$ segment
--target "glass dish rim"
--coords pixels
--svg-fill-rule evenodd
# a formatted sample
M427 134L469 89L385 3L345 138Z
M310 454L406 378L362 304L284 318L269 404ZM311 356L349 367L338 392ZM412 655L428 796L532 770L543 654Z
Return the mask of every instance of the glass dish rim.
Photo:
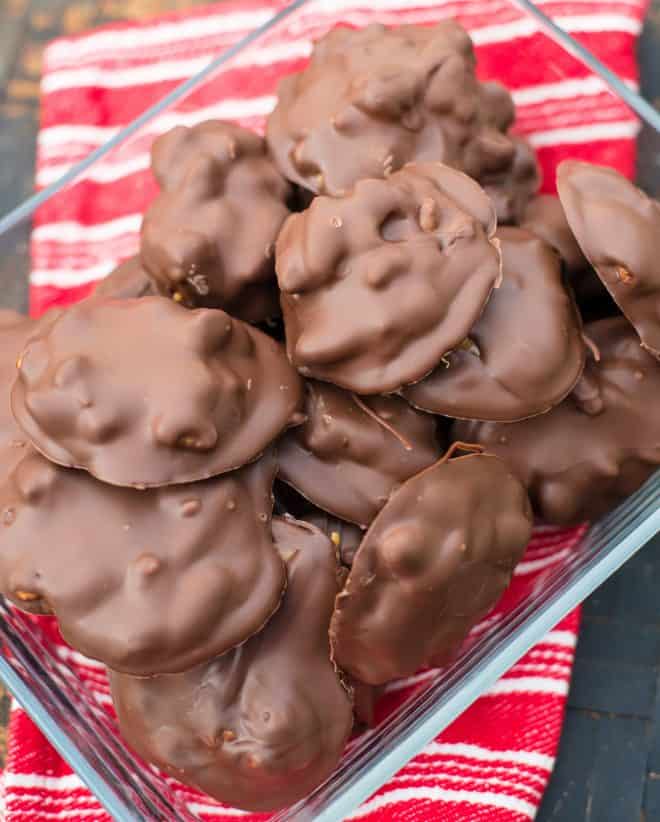
M448 689L441 704L431 705L419 714L394 748L385 751L368 771L358 767L338 795L322 802L312 817L309 806L324 789L322 785L302 802L276 816L276 820L311 819L326 822L342 818L356 807L474 701L573 608L579 604L660 530L660 509L652 510L660 492L660 470L619 509L591 528L584 540L601 541L601 553L594 553L565 588L547 597L542 606L522 620L507 637L505 648L485 648L475 665ZM162 112L174 105L225 65L305 6L312 6L316 0L294 0L152 106L105 143L75 165L58 180L32 196L0 218L0 236L8 234L12 229L32 216L36 209L61 192L110 152L127 141ZM16 698L54 746L115 819L126 820L145 819L128 801L128 795L120 795L104 780L74 740L63 731L48 709L4 657L0 654L0 675ZM602 79L611 92L638 114L652 128L660 134L660 113L529 0L509 0L512 4L537 20L540 29ZM451 680L451 668L443 682ZM426 701L434 702L432 693Z

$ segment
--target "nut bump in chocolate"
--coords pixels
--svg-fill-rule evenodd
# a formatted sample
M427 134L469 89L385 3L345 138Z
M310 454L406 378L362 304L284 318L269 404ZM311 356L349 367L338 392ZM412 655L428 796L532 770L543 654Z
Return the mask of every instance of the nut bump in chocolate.
M306 211L289 217L277 241L276 264L290 361L305 375L331 382L360 394L392 393L404 385L419 380L436 367L447 352L457 347L468 335L500 277L500 253L493 239L496 219L491 203L479 185L462 173L437 163L409 165L384 180L361 180L346 197L317 197Z
M352 727L352 703L330 659L328 628L338 586L335 553L330 541L315 527L289 519L273 519L274 540L287 565L289 583L280 609L260 633L239 648L197 668L175 676L144 679L111 674L112 693L122 732L135 751L177 778L182 778L222 801L243 809L259 811L279 809L299 800L330 775L339 760Z
M564 288L560 261L552 248L529 232L515 227L503 227L498 231L503 267L502 283L493 293L481 316L462 345L446 355L443 363L427 378L403 389L403 394L414 406L451 417L485 420L514 421L543 413L559 403L574 387L584 368L585 354L580 317L572 295Z
M512 573L532 533L532 513L525 490L503 461L489 454L474 454L452 459L444 459L407 481L392 497L372 523L354 559L346 585L338 597L330 629L333 658L343 670L367 684L380 685L398 677L411 675L423 666L446 665L474 625L494 606L510 582Z
M12 394L12 412L36 448L50 459L65 466L83 468L106 483L139 487L149 487L199 480L237 468L256 458L285 427L295 421L302 398L302 384L279 345L261 332L218 310L204 309L190 311L162 297L145 297L135 300L92 299L72 306L33 338L23 352Z

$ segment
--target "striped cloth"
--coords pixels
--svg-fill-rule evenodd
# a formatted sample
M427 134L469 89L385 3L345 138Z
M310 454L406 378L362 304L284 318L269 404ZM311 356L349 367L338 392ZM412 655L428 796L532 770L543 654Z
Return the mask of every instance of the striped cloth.
M141 214L155 193L147 152L153 137L174 125L220 116L262 131L279 76L304 66L313 40L339 22L358 26L377 20L387 23L430 23L444 17L456 17L470 30L477 47L480 75L503 81L512 90L518 109L517 129L537 147L544 173L544 190L552 191L556 164L567 155L609 164L630 176L634 171L637 122L629 110L606 92L603 83L538 32L536 26L505 0L318 0L249 52L239 57L227 71L189 96L175 111L163 114L129 145L103 159L82 180L44 205L36 215L32 240L31 309L37 315L50 306L70 303L86 295L95 281L137 250ZM369 820L440 820L444 822L516 822L533 818L553 766L573 661L579 615L573 613L522 659L497 684L349 818ZM47 185L215 55L284 6L283 0L239 0L152 22L114 26L77 38L56 41L45 51L42 120L38 146L37 186ZM11 715L10 742L4 780L6 821L109 820L109 816L49 745L21 708L15 706ZM634 48L647 0L541 0L542 8L633 85L637 78ZM502 603L473 633L477 637L499 622L509 610L544 588L553 569L575 549L585 530L538 529ZM91 698L111 712L105 670L63 645L49 619L34 620L34 629L51 639L58 656L77 674ZM238 814L168 779L175 796L202 819L231 820ZM378 706L382 717L424 686L431 675L424 673L390 686Z

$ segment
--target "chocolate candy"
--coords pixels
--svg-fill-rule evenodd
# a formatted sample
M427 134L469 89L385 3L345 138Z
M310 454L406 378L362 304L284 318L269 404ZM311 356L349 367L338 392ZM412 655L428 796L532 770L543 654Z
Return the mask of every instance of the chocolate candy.
M338 597L330 628L333 658L340 667L364 683L376 685L416 672L420 667L445 665L454 655L474 624L493 607L510 582L512 572L531 536L532 516L526 492L501 459L485 454L474 454L453 459L444 459L407 481L391 498L370 527L356 555L345 588Z
M161 189L171 191L180 187L184 181L189 167L200 155L210 156L223 166L231 167L234 162L241 161L248 157L258 157L264 154L264 141L259 135L232 122L217 120L207 120L192 127L176 126L157 138L151 147L151 169Z
M91 299L73 306L35 335L21 356L18 377L11 396L14 415L37 449L54 462L85 469L107 483L139 487L157 486L203 479L239 467L254 459L294 419L302 400L302 385L280 346L261 332L217 310L201 309L192 312L162 297L144 297L137 300Z
M110 297L120 299L129 299L152 295L156 293L149 277L141 264L139 256L135 256L126 260L107 276L101 280L94 290L93 295L101 297Z
M306 421L301 427L286 434L278 444L279 477L316 505L340 518L366 527L387 500L391 492L398 484L437 460L439 453L434 418L413 409L399 397L374 397L364 400L331 385L309 380L307 384Z
M479 176L479 181L488 195L493 200L499 224L519 223L531 198L538 190L541 180L540 171L534 150L528 142L519 137L513 137L514 154L512 164L503 169L498 169L491 173L484 171Z
M584 367L585 349L581 334L581 321L574 301L563 285L560 261L553 249L528 231L513 227L503 227L498 232L502 255L503 277L501 285L494 291L483 313L462 345L447 355L444 362L427 379L403 389L403 395L416 407L453 417L486 420L512 421L542 413L560 402L574 387Z
M182 778L222 801L254 812L281 808L299 800L330 775L339 760L352 726L352 702L329 658L328 627L337 591L337 571L334 551L328 539L312 526L292 520L273 520L274 540L288 566L288 587L280 609L262 631L238 649L180 675L142 679L113 674L111 678L112 693L123 736L138 753L177 778Z
M641 348L635 335L623 317L602 320L585 326L586 333L599 350L600 362L589 361L584 374L572 395L546 415L514 424L486 423L456 423L453 430L456 439L480 444L506 461L527 487L536 513L546 522L567 525L598 518L636 490L660 464L660 416L654 412L660 399L660 368L654 358Z
M19 354L28 339L36 331L37 321L10 310L0 309L0 481L8 475L23 457L28 446L26 437L16 423L11 412L9 397L11 386L16 376L16 362ZM0 524L4 519L2 512L0 512Z
M56 615L64 637L75 648L115 669L138 675L179 672L237 646L260 629L279 605L286 582L285 569L271 536L272 488L276 467L272 453L241 469L200 483L141 491L105 485L84 472L58 467L31 449L0 487L0 590L21 609Z
M267 139L272 153L286 178L314 192L336 196L345 194L360 179L386 177L409 162L439 161L460 169L481 181L482 176L508 173L514 165L515 142L504 132L514 116L510 94L502 86L480 84L476 77L473 47L467 32L455 21L444 21L433 27L371 25L363 29L335 28L315 44L309 65L301 72L282 79L278 88L278 103L267 122Z
M292 191L266 154L265 142L258 136L237 126L219 121L208 121L192 128L178 127L157 141L154 151L153 169L164 188L146 213L142 227L141 260L159 291L191 306L219 307L247 321L258 322L278 312L278 299L274 273L274 243L283 222L290 212L286 203Z
M582 250L596 270L610 294L637 331L643 347L660 359L660 267L657 262L660 249L660 205L622 176L612 169L577 161L565 161L558 167L557 184L560 198L569 224Z
M468 336L500 275L500 255L493 238L496 218L489 199L476 183L462 173L437 163L408 165L385 180L361 180L350 194L340 198L317 197L307 211L290 216L277 241L277 270L290 360L303 374L326 380L361 394L390 393L425 376Z

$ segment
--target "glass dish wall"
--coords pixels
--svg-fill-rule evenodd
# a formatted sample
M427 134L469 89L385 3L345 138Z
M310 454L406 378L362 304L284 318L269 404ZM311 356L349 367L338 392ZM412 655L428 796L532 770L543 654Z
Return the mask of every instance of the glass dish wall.
M243 22L258 26L252 33L235 31L220 50L223 55L207 66L209 55L198 58L199 73L149 111L141 112L135 125L114 135L107 129L58 158L57 134L40 142L40 193L0 221L0 250L9 253L31 233L33 308L39 312L58 301L82 297L94 281L136 250L140 214L156 190L148 168L148 148L156 135L179 123L192 124L211 117L231 118L259 130L271 106L278 74L301 67L309 53L309 42L340 19L359 26L375 20L394 24L393 4L380 0L377 9L337 0L298 1L269 23L269 13L248 14ZM426 672L407 688L406 697L375 729L354 739L335 775L304 802L273 817L279 820L303 819L332 820L343 818L470 704L568 612L660 530L660 474L616 511L591 529L539 531L538 552L524 560L535 573L520 572L514 593L473 632L459 659L447 670ZM454 15L470 29L477 45L480 75L485 79L500 79L503 65L518 107L518 130L529 137L548 169L558 160L557 145L573 144L578 157L585 141L596 141L596 161L609 162L598 154L598 135L629 142L639 129L630 105L649 121L648 139L656 138L657 116L634 91L634 78L610 76L560 30L547 29L557 41L549 42L536 8L494 1L495 23L485 24L470 2L436 3L419 1L407 14L407 22L426 22ZM117 819L196 820L195 806L167 780L136 759L118 738L114 720L107 710L107 694L94 677L76 678L56 642L52 624L19 613L5 604L0 609L1 677L60 752ZM132 180L127 211L107 222L123 219L124 232L100 239L84 258L62 256L62 278L51 275L58 237L48 235L44 213L70 214L95 195L97 183L124 176ZM579 18L558 15L559 21L588 45L590 35ZM537 59L541 51L557 82L540 84ZM631 151L621 160L632 174L634 157ZM578 107L565 104L579 93L582 99ZM545 1L541 9L556 15L553 4ZM230 46L241 32L244 42Z

